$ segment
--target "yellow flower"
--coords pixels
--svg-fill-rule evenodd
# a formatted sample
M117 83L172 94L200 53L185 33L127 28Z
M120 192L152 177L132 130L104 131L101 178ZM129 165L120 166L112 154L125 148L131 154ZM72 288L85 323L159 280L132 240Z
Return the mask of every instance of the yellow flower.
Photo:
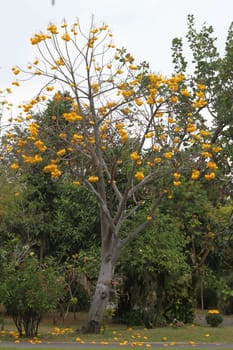
M179 173L174 173L173 175L175 180L179 180L181 176L181 174Z
M119 68L116 72L116 74L123 74L124 71L120 69Z
M186 129L186 131L191 133L192 132L196 131L196 125L191 123L189 123Z
M133 70L137 70L138 68L138 66L133 65L129 65L129 69Z
M209 168L214 170L218 169L218 167L216 163L212 161L209 161L207 164Z
M173 181L174 186L178 186L182 184L181 183L180 181Z
M200 130L201 135L204 136L209 136L210 134L210 132L206 130Z
M42 152L45 152L47 148L44 144L43 141L39 140L34 143L37 148Z
M63 113L63 115L64 119L70 122L72 122L79 121L83 119L82 116L79 115L75 112L69 112L67 113Z
M73 185L76 186L80 186L80 181L76 181L78 180L74 181L73 180Z
M62 156L66 153L66 149L61 149L55 153L57 154L57 155L61 157Z
M56 171L51 172L51 176L52 178L56 178L60 176L61 176L61 171L58 169L54 170Z
M167 121L168 119L168 123L176 123L176 119L172 118L173 117L168 117Z
M191 178L194 180L198 179L200 175L200 171L198 170L193 169L192 172Z
M222 150L222 148L217 146L213 146L212 148L213 152L217 153L218 152Z
M135 176L138 181L142 181L144 178L145 177L143 172L142 171L138 171L135 175Z
M212 156L213 155L209 152L201 152L201 155L205 158L211 158Z
M52 24L50 24L47 28L47 30L51 32L53 34L58 34L58 31L56 25Z
M219 314L220 313L218 309L211 309L213 310L208 310L208 314Z
M141 99L137 98L136 97L135 102L138 106L140 106L144 103L143 102Z
M155 133L154 132L150 132L146 134L145 133L145 138L149 138L153 137Z
M98 181L99 179L99 177L97 176L90 176L88 179L89 182L94 183Z
M19 165L15 163L11 164L10 168L14 170L15 170L19 169Z
M15 86L20 86L20 83L17 81L13 81L11 84Z
M61 57L60 57L55 61L58 67L59 66L64 66L65 64L65 62L63 58Z
M171 96L169 100L170 100L170 102L174 104L178 102L179 100L177 96Z
M35 137L36 136L37 136L39 128L39 125L35 123L33 123L29 125L29 128L31 135Z
M20 69L19 69L15 67L13 67L12 70L13 74L18 75L20 73Z
M212 172L208 174L205 174L205 179L207 180L211 180L215 178L216 176L214 172Z
M172 152L165 152L164 155L166 159L171 159L172 157Z
M160 157L156 157L155 159L154 157L154 163L158 164L159 163L161 162L161 158Z
M201 147L203 148L201 149L206 149L204 150L209 149L211 148L211 144L207 143L203 143Z
M149 95L147 99L147 104L153 104L155 102L152 96Z
M90 85L92 86L90 87L95 91L93 92L98 92L99 88L99 84L98 83L94 83Z
M204 92L202 91L197 91L195 94L198 98L203 99L204 97Z
M46 89L47 91L51 91L55 88L52 86L47 86Z
M61 39L67 42L71 40L71 37L70 36L67 32L65 33L61 36Z
M185 89L181 90L181 94L184 96L189 97L190 95L190 93L186 87Z
M73 134L73 139L76 141L83 141L84 137L83 135L75 134Z
M43 168L43 171L46 172L51 172L56 170L57 169L57 165L52 163L53 164L49 164Z
M198 89L203 90L207 89L206 88L206 85L202 84L197 84Z
M131 160L138 161L136 160L140 159L140 157L136 151L134 153L133 151L130 155Z
M128 98L133 95L134 91L135 90L126 90L128 91L123 91L122 94L125 98Z
M25 163L36 164L34 163L42 162L43 158L39 155L36 154L33 158L33 156L27 156L23 154L22 157L24 159Z
M127 132L122 128L124 127L119 127L118 129L117 127L119 134L120 134L122 143L124 143L128 140L128 136L129 137Z

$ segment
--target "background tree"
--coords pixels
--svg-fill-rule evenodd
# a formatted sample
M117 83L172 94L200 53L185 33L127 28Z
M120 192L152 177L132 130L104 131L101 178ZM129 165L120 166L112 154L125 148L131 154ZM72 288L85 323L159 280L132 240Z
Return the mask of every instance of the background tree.
M183 41L179 38L174 38L172 47L174 68L175 73L185 74L188 71L192 80L197 83L205 84L204 98L208 100L208 111L209 117L213 123L213 130L210 142L212 145L218 139L220 143L224 145L223 151L214 157L225 171L232 179L232 162L233 106L232 102L233 86L232 81L233 47L233 23L230 25L225 46L225 51L222 58L215 43L217 39L214 35L214 30L212 26L203 25L199 31L195 28L195 20L193 15L188 15L188 32L186 36L192 57L191 63L186 60L183 51ZM232 192L231 179L225 189Z
M54 23L49 25L46 33L40 33L31 38L31 43L37 47L39 56L22 73L45 79L47 82L39 95L22 106L22 116L16 120L27 129L28 136L22 138L18 133L10 133L8 144L17 149L17 157L10 167L20 174L25 166L43 164L43 171L56 182L59 178L65 182L72 175L74 186L84 185L97 197L100 213L101 239L101 262L98 280L85 327L85 331L90 332L99 330L110 296L116 264L122 248L150 224L155 214L155 209L164 197L172 197L169 189L171 184L175 187L180 186L184 175L194 182L201 176L207 181L215 180L217 164L209 158L220 150L216 144L211 144L207 152L202 146L210 142L211 137L201 111L209 105L205 97L206 85L191 80L180 74L165 78L150 71L147 63L136 64L133 56L124 48L115 50L111 33L106 25L97 27L92 23L88 33L84 34L79 24L75 22L71 27L63 23L60 30ZM32 116L34 111L46 101L45 93L49 93L57 86L61 92L63 86L70 92L71 110L62 114L63 123L59 122L56 115L48 115L51 121L40 126ZM121 229L142 209L142 200L151 202L147 212L132 223L129 231ZM54 131L63 145L46 143L46 133ZM62 101L62 95L59 91L53 96L56 101ZM17 67L13 67L12 71L17 77L21 70ZM126 181L122 183L122 168L126 175Z

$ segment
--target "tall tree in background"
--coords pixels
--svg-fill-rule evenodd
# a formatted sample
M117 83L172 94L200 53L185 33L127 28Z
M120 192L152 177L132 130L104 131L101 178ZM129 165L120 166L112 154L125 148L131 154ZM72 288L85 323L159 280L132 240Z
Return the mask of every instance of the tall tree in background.
M180 186L183 176L192 182L201 178L205 181L215 181L218 166L212 158L220 151L220 147L211 141L211 135L201 111L208 107L208 87L202 81L190 79L179 73L168 78L151 72L146 62L136 63L134 58L125 48L116 49L110 32L107 25L96 26L92 23L89 32L85 34L77 21L71 26L64 22L60 28L51 23L45 32L38 33L31 38L31 42L38 50L38 56L25 70L14 66L12 70L16 77L25 74L41 79L42 88L40 94L27 103L21 106L20 116L14 120L25 133L23 137L12 129L7 135L5 157L8 161L10 149L16 149L15 159L10 166L19 176L25 167L37 164L42 165L43 171L55 181L68 181L71 177L74 186L86 186L96 197L99 205L101 232L101 265L95 291L84 329L87 332L97 332L100 328L112 289L112 284L116 263L122 248L145 229L152 221L155 215L155 209L165 196L172 199L172 187ZM53 111L48 113L46 122L39 124L33 116L41 109L54 88L58 91L52 96L55 101L70 100L71 110L60 115ZM51 144L45 136L52 133L60 141ZM12 85L20 86L20 80L16 79ZM69 96L64 96L60 91L69 91ZM144 206L147 201L151 203L146 211ZM144 215L136 215L143 208ZM138 220L130 220L136 216Z
M224 149L215 158L223 171L229 175L230 180L225 187L229 194L232 190L232 167L233 155L232 151L233 119L233 105L232 101L233 91L233 72L232 68L233 62L233 21L229 28L223 57L221 57L216 45L217 38L214 35L214 30L212 26L203 25L199 31L195 28L195 20L193 15L188 15L188 32L186 37L192 56L192 67L186 59L183 52L183 41L179 38L175 38L172 45L174 69L176 74L184 74L188 71L194 83L198 82L205 84L206 88L203 92L203 97L208 100L208 107L207 109L209 117L213 124L213 132L209 143L213 144L218 140L219 144L224 145Z

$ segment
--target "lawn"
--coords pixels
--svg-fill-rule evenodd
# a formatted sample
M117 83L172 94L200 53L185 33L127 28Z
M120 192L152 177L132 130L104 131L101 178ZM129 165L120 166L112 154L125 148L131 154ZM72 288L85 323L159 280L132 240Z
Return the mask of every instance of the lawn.
M93 335L84 335L76 329L81 328L82 320L74 321L71 317L64 325L54 326L50 320L46 320L42 322L39 328L39 336L35 339L19 339L15 327L11 319L6 319L5 322L4 330L0 332L0 350L13 350L21 348L36 348L44 344L43 349L47 350L51 350L55 348L72 350L73 349L88 347L102 349L115 350L114 347L122 347L127 350L133 347L136 349L154 347L158 349L164 349L165 346L175 350L181 348L184 350L188 347L191 348L199 344L205 348L205 344L211 346L210 344L217 344L216 348L220 350L224 348L224 344L228 344L233 343L233 326L221 326L214 328L204 325L198 325L192 324L181 327L168 326L151 329L146 329L142 327L128 327L123 325L109 324L102 330L101 334ZM48 343L56 343L60 345L54 346ZM7 340L7 344L3 343ZM233 346L230 348L233 350Z

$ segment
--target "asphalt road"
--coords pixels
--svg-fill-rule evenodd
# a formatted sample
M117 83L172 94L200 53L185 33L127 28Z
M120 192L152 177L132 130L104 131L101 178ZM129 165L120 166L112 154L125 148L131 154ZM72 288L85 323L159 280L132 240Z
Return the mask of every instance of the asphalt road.
M82 344L74 342L69 342L65 343L65 342L60 343L50 342L45 342L38 344L33 344L26 342L15 343L13 342L8 342L2 341L4 342L0 342L0 347L15 347L21 349L42 349L47 347L59 349L60 348L75 349L102 349L115 348L117 347L122 348L126 347L127 348L132 346L130 344L122 347L119 343L109 342L108 344L104 344L98 343L94 344L88 343ZM151 348L157 348L166 347L175 349L180 348L187 348L216 349L233 349L233 343L192 343L180 342L182 343L177 342L172 345L170 343L158 342L148 342L146 343L151 345L150 349ZM144 344L141 348L147 348Z

